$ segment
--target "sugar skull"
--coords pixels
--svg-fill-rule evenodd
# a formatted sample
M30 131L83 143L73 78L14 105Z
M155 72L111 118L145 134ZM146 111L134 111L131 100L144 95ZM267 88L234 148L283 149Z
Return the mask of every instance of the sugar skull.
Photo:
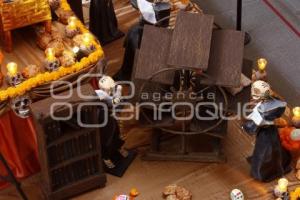
M11 100L11 107L15 114L20 117L22 118L26 118L28 117L30 113L30 109L29 107L32 101L28 95L22 95L24 96L19 96Z
M14 86L15 86L21 83L24 79L24 78L21 73L17 73L13 76L7 76L7 81L9 85Z
M252 97L254 100L258 100L266 98L271 95L271 89L270 85L266 82L259 80L260 81L256 81L252 84L251 93Z
M114 89L116 85L115 82L110 76L107 76L103 75L105 76L101 77L98 83L99 88L104 91L109 95L111 95L112 94Z
M55 60L50 62L49 61L45 61L44 65L45 69L46 69L51 72L51 71L55 71L56 70L60 67L60 63L58 59Z
M244 196L242 192L238 189L233 189L231 192L230 197L231 195L231 200L244 200Z

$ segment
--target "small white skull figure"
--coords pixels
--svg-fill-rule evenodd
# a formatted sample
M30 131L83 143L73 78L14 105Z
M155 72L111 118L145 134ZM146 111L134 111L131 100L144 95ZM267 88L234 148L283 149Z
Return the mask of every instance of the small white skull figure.
M49 71L51 72L54 71L58 70L60 66L60 63L58 59L57 59L52 62L45 61L44 63L44 67Z
M22 81L23 83L24 78L21 73L17 73L16 75L11 77L9 76L7 76L7 81L9 85L14 86L15 86L21 83Z
M22 95L24 96L19 96L11 100L11 107L16 115L22 118L26 118L28 117L30 113L30 109L29 107L32 101L28 95Z
M106 102L110 105L112 105L120 103L121 99L122 91L122 86L120 85L116 85L115 81L109 76L105 76L101 77L98 83L99 88L100 89L95 91L101 100L107 101Z
M231 200L244 200L244 196L242 192L238 189L233 189L231 192L230 197L231 195Z
M255 100L262 100L268 97L271 93L271 89L270 85L266 82L259 80L260 81L255 81L252 85L251 92L252 98Z
M103 78L102 76L98 83L99 88L104 91L109 95L111 95L113 91L113 90L115 87L115 81L109 76L105 76L104 74Z

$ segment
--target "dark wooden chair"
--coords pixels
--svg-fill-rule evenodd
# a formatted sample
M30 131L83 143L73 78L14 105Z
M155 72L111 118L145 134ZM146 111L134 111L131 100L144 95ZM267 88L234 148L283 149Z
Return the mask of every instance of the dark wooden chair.
M0 154L0 164L1 162L4 166L8 174L7 176L1 176L0 174L0 181L1 179L3 180L10 183L15 186L16 189L20 196L23 200L27 200L28 199L26 195L23 190L22 191L21 185L16 178L8 165L7 161L5 159L1 153Z

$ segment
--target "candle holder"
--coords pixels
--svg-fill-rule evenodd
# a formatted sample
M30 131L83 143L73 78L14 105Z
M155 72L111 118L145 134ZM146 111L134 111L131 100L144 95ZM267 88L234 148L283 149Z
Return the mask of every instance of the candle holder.
M60 66L60 62L59 59L56 58L55 55L54 49L50 48L48 48L47 50L46 48L45 55L46 53L46 58L44 62L44 67L49 71L53 71L57 70Z
M300 107L295 107L293 110L293 116L292 121L293 125L297 128L300 128Z
M7 83L11 86L16 86L23 82L24 80L24 79L21 73L18 72L18 67L16 63L12 62L11 62L7 64L7 72L8 70L6 77Z
M77 18L73 16L71 16L70 18L69 16L68 23L68 24L65 29L65 33L67 37L72 38L78 34L80 33L80 29L78 28L76 24L77 20Z

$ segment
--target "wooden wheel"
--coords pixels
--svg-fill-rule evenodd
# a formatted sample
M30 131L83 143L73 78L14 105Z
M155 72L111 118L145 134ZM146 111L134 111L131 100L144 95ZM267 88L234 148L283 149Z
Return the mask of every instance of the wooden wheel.
M185 135L192 135L206 133L212 131L222 124L223 120L222 116L226 113L228 106L228 102L226 93L221 87L213 85L213 81L209 76L204 73L198 73L192 70L183 70L179 68L166 68L155 73L146 81L142 85L138 94L140 106L141 116L149 126L161 129L162 131L174 134ZM155 79L164 74L174 74L174 85L165 85L154 83ZM200 113L204 113L213 110L218 113L214 120L203 121L198 119L199 115L202 119L206 116L200 116ZM200 84L202 79L210 80L211 84ZM166 113L167 110L172 111L172 113ZM191 116L193 112L195 116ZM145 98L146 95L150 98Z

